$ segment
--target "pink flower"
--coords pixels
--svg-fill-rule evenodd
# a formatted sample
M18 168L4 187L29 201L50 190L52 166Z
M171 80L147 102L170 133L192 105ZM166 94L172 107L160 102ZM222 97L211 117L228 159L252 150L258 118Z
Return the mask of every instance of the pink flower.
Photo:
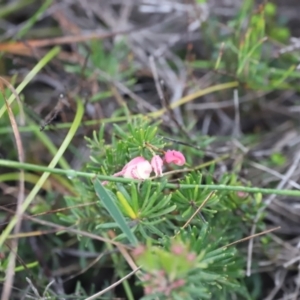
M123 175L124 178L141 179L145 179L149 178L152 171L152 167L150 163L146 160L133 165L128 166L124 172Z
M163 161L159 155L156 155L152 157L151 161L151 165L156 176L158 177L162 176L162 173Z
M178 244L174 244L173 246L172 244L171 251L172 253L176 255L180 255L184 253L185 251L185 249L183 245Z
M138 245L134 250L133 248L132 254L134 257L138 257L145 253L147 249L146 248L144 245Z
M187 254L187 257L186 257L189 262L191 262L195 261L195 260L197 257L195 253L190 252L190 253Z
M184 156L181 152L173 150L167 150L165 154L164 160L165 158L166 163L171 164L169 163L173 163L179 166L183 166L184 165L186 161Z
M143 157L140 156L133 159L129 162L123 167L122 171L119 172L114 174L113 176L123 176L124 178L141 179L145 179L149 178L152 171L152 167L150 163Z

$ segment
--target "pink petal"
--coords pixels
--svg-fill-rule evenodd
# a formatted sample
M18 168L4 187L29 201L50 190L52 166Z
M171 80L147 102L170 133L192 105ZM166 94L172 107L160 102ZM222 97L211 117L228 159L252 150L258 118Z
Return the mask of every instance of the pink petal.
M148 161L143 157L139 156L140 157L136 157L127 163L120 172L115 173L113 176L123 176L124 178L139 179L145 179L149 178L152 171L152 167Z
M138 163L134 164L128 164L126 168L123 168L123 174L122 174L124 178L141 179L145 179L149 178L152 171L152 167L148 161L146 160L140 160Z
M169 163L173 163L180 166L184 165L186 161L184 156L181 152L173 150L167 150L164 157L165 161L169 164Z
M139 178L137 179L145 179L149 178L152 171L152 167L150 163L147 161L145 161L140 163L136 165L137 169L137 174Z
M137 179L136 170L136 165L131 165L123 169L124 170L123 174L122 174L124 178L126 178Z
M144 157L140 156L134 158L126 164L123 169L123 170L128 167L131 166L138 164L138 163L146 161L146 159Z
M156 176L159 177L157 176L162 176L162 173L163 161L159 155L156 155L152 157L151 161L151 165Z
M140 156L134 158L126 164L120 172L114 174L116 175L113 176L124 176L126 178L131 178L138 179L134 177L133 178L132 172L132 168L136 166L138 163L146 161L146 159L144 157ZM125 174L126 172L126 176Z

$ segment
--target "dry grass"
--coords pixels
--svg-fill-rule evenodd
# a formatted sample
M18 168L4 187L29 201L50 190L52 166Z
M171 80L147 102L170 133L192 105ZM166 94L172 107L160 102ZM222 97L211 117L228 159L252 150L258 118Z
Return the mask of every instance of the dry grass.
M175 136L183 135L190 144L202 135L215 136L216 140L205 148L206 159L217 159L225 154L231 158L223 162L219 160L215 177L219 178L224 173L234 170L242 182L252 181L253 186L300 189L300 179L299 90L289 88L276 91L255 90L243 87L233 93L229 90L203 96L173 109L169 109L179 99L221 82L236 81L229 73L225 74L214 69L209 52L211 44L218 42L215 35L207 36L209 32L219 31L224 37L231 29L228 24L240 6L237 0L227 1L215 0L199 6L194 0L176 1L117 1L78 0L54 2L47 8L24 34L21 41L11 42L27 23L23 21L32 17L32 11L36 11L38 4L35 0L23 9L13 12L0 22L0 52L2 52L1 75L11 82L21 82L24 76L52 45L61 45L62 50L56 59L35 77L24 93L25 110L32 120L43 126L53 122L58 124L45 133L56 148L60 145L66 130L61 125L72 121L76 110L76 96L80 95L85 101L85 113L83 123L65 157L71 168L79 169L90 155L82 136L91 136L92 131L98 128L99 119L110 118L113 112L127 105L133 113L146 114L164 108L167 113L161 115L162 127ZM256 257L258 266L254 271L261 273L266 286L263 290L263 299L300 299L299 266L300 207L297 199L273 195L263 199L267 206L257 213L257 220L263 215L269 228L280 226L279 230L272 234L266 250L258 240L250 239L248 249L248 276L253 272L252 257ZM51 157L43 141L36 139L34 130L22 133L23 145L17 146L20 154L24 147L25 161L43 165L49 163ZM277 52L299 51L299 28L298 12L300 8L298 1L281 1L278 16L291 18L287 25L295 36L290 47L280 44L269 51ZM44 266L40 271L49 281L55 293L74 291L74 285L62 284L63 275L55 273L58 279L52 284L52 271L43 260L44 238L31 236L28 241L40 264ZM13 211L18 209L21 200L16 196L23 191L13 180L8 183L0 182L0 205L10 210L1 215L1 228L5 227ZM62 269L78 270L79 257L92 253L80 251L73 255L69 255L65 265L60 258L58 263ZM12 159L10 135L6 135L4 139L0 139L0 157ZM69 193L67 187L51 176L51 186L57 194L57 205L62 194ZM116 44L126 38L127 51L123 57L114 57ZM129 77L134 83L129 87L120 76L131 68ZM33 223L25 221L23 231L35 231ZM60 106L59 97L62 92L68 104ZM102 49L95 48L91 40L101 41ZM192 64L197 61L205 61L204 66L197 68ZM105 135L109 141L111 128L108 124ZM7 272L6 283L11 287L10 280L13 276ZM52 250L61 253L67 253L71 248ZM15 281L14 286L24 291L27 287L21 286ZM33 299L47 299L32 293ZM15 245L10 244L13 261ZM12 126L14 133L18 133L18 126ZM256 233L254 220L251 235ZM26 185L25 195L29 192L30 186ZM203 26L209 27L207 31L200 30ZM95 56L95 49L103 52ZM0 167L0 175L7 172ZM102 101L90 100L103 97ZM9 293L3 287L3 295ZM12 262L9 271L15 268ZM14 235L19 234L17 226ZM32 290L35 283L29 283ZM19 295L16 289L12 295ZM52 225L43 223L53 229Z

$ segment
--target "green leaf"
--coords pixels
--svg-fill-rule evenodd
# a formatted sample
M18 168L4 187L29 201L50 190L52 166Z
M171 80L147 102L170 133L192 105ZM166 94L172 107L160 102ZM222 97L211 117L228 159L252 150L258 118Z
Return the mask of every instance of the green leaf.
M136 215L137 213L138 215L139 207L139 203L138 199L139 201L138 192L136 186L133 182L131 185L131 189L132 205L133 209Z
M271 155L271 160L275 165L280 166L284 165L286 161L286 157L283 154L276 152Z
M112 198L111 197L98 179L96 179L94 185L95 190L97 195L102 202L104 206L126 236L130 242L134 245L137 245L138 242L135 236L130 229L126 222L124 217Z
M151 214L151 218L156 218L170 213L176 209L176 205L172 205L174 206L168 207L159 211L155 213L153 213Z

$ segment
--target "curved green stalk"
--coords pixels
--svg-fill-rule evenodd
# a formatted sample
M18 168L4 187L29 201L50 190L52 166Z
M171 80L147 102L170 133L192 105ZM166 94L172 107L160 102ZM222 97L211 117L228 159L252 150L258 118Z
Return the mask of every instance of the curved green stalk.
M1 174L0 177L0 182L14 181L18 181L20 176L19 172L15 172L13 173L9 173ZM37 175L29 173L24 173L24 176L25 182L29 183L36 184L39 178ZM48 185L46 181L42 186L42 188L46 190L50 190L50 185L49 183Z
M19 1L13 1L11 4L9 1L9 4L3 5L0 6L0 18L3 18L10 15L11 14L29 5L35 1L36 0L23 0Z
M59 53L60 49L60 47L55 47L49 51L37 64L26 76L16 89L16 91L19 95L23 90L27 85L48 62L52 59ZM8 99L8 103L10 106L15 99L15 95L13 93ZM3 105L1 109L0 110L0 119L6 110L6 105Z
M74 189L69 180L64 177L60 176L56 174L51 174L53 178L57 181L65 188L69 191L74 193ZM14 181L18 181L20 176L19 172L14 172L10 173L0 174L0 182ZM37 183L40 177L40 176L30 173L26 173L24 174L25 178L25 182L33 184ZM44 190L51 191L51 184L46 181L43 185L42 187Z
M61 146L58 150L56 154L53 158L49 165L49 169L45 168L43 174L38 181L27 197L24 201L21 208L21 212L24 213L28 207L32 202L43 185L46 181L50 174L54 172L48 171L55 167L63 154L68 147L77 130L79 126L84 112L84 108L83 103L79 100L77 100L77 111L72 125L70 129ZM14 227L17 221L16 215L14 216L0 236L0 248L1 248ZM67 172L69 171L64 171Z
M33 131L33 132L37 137L40 140L53 156L57 153L58 149L47 135L45 132L39 130L41 129L37 126L36 125ZM68 163L64 157L62 156L59 161L58 163L62 169L70 169L70 167ZM28 123L32 125L35 124L29 119L28 118Z

